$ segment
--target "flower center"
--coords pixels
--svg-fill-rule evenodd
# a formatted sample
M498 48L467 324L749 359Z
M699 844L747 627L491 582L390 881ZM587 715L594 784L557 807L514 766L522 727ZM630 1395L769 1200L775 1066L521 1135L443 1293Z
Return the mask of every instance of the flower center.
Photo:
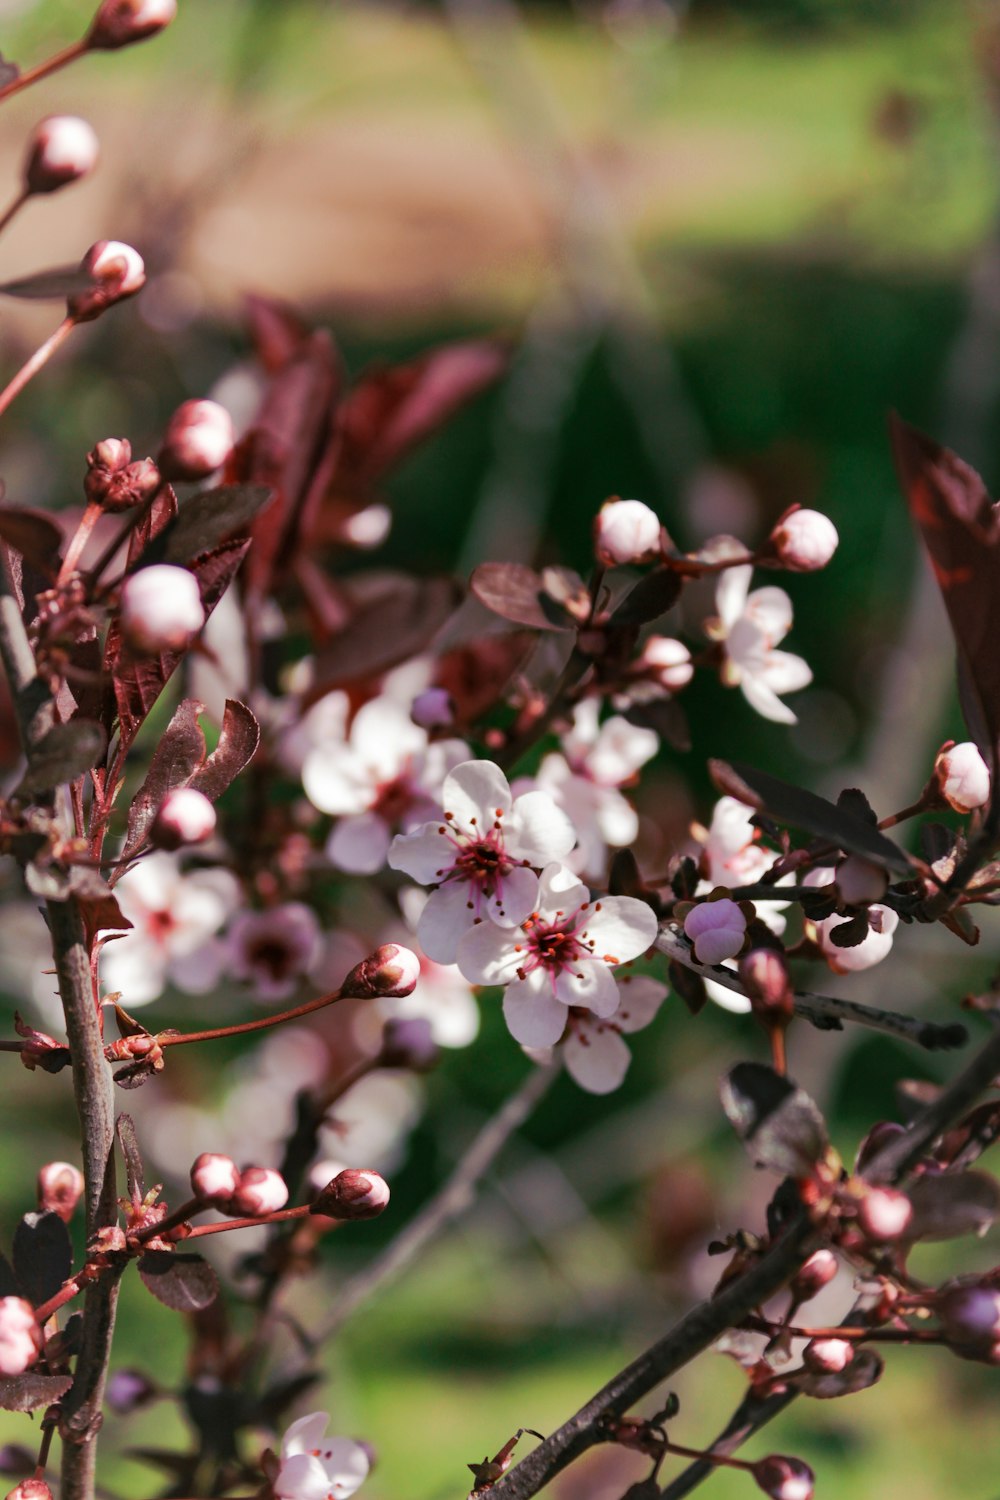
M372 810L386 822L391 825L398 823L410 809L414 800L412 789L407 779L403 776L399 776L394 779L379 785Z

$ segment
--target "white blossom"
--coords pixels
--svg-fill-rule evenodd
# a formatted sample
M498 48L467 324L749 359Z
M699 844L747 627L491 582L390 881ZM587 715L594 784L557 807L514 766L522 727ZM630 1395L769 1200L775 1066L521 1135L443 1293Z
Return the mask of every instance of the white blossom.
M326 1437L326 1430L330 1420L327 1412L316 1412L301 1418L290 1426L282 1440L278 1473L274 1481L274 1493L278 1500L347 1500L361 1485L368 1475L370 1460L364 1446L345 1437Z
M653 1020L668 990L665 985L649 976L627 974L616 978L620 996L619 1006L612 1016L603 1018L583 1009L571 1009L563 1048L566 1069L580 1087L593 1094L609 1093L620 1087L632 1057L623 1036L644 1028Z
M728 685L739 686L745 698L763 717L777 722L794 723L797 718L778 696L806 687L812 680L812 671L801 657L775 649L792 626L792 605L786 591L774 586L768 586L749 592L753 568L749 565L730 567L722 573L716 591L717 620L706 627L712 637L723 644L726 653L721 678Z
M861 942L849 947L841 947L834 943L832 933L840 926L855 919L837 914L809 923L816 941L831 968L838 973L858 972L874 966L886 958L891 950L895 931L899 920L897 912L889 907L877 903L867 906L869 930ZM803 884L820 887L831 884L836 872L829 868L816 868L805 877Z
M312 909L299 902L289 902L261 911L243 911L235 916L224 938L227 971L231 977L252 984L256 999L266 1002L279 1001L292 995L301 980L316 963L321 951L321 931L318 919Z

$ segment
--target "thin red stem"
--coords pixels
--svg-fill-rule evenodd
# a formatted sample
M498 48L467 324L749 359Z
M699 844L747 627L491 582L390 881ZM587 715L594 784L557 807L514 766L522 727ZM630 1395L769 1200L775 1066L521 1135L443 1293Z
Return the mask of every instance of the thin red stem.
M57 577L57 586L63 584L74 571L98 521L104 512L100 502L90 501L86 507L76 530L69 544Z
M67 315L55 331L36 351L0 394L0 415L4 412L30 381L41 369L66 339L76 325L76 321L71 315Z
M311 1210L311 1205L305 1204L297 1207L280 1210L268 1215L246 1217L195 1227L186 1240L212 1234L250 1227L266 1226L294 1219L307 1217Z
M22 73L0 89L0 102L10 97L67 65L89 51L86 40L81 39L58 52L34 67Z
M31 195L29 189L25 186L15 197L0 217L0 232L7 228L16 215Z
M339 989L276 1015L236 1025L211 1029L195 1033L188 1033L176 1035L161 1034L157 1040L164 1047L216 1039L262 1030L311 1013L330 1005L342 997Z

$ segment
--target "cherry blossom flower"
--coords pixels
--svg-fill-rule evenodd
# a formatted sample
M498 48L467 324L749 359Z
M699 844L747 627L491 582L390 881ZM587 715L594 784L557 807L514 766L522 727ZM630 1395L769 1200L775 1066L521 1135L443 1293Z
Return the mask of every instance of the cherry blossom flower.
M668 990L665 985L647 975L624 975L616 978L620 996L619 1006L610 1018L602 1018L584 1009L571 1008L563 1050L567 1070L579 1086L591 1094L612 1093L623 1081L631 1060L631 1055L622 1035L641 1030L653 1020Z
M595 521L594 529L597 554L604 563L612 565L643 562L655 557L660 550L662 526L658 516L642 502L632 499L611 499L602 506Z
M133 928L107 944L101 954L101 974L105 990L121 991L126 1009L149 1003L161 994L168 981L191 993L204 993L217 983L226 956L224 946L213 939L240 902L238 883L230 873L218 868L183 873L176 856L160 851L143 859L123 876L114 889L123 913L133 922Z
M835 973L859 972L874 966L887 957L892 948L893 938L899 919L897 912L889 907L875 903L867 907L869 930L861 942L849 947L841 947L834 943L832 934L835 929L853 918L836 914L809 924L823 955ZM807 875L803 883L810 886L826 886L834 880L836 872L829 868L816 868Z
M968 813L986 804L990 795L990 772L976 745L971 742L945 745L937 756L934 769L941 794L952 808L961 813Z
M701 844L708 888L723 885L729 888L757 883L779 856L762 844L760 831L751 823L752 809L731 796L723 796L716 802L709 829L695 824L692 831Z
M408 832L440 814L440 787L447 773L470 755L467 745L458 740L429 741L426 731L415 723L402 705L384 695L365 704L355 716L347 738L318 744L306 755L301 773L307 797L319 810L338 817L325 852L335 867L354 873L373 873L383 867L394 831Z
M605 1019L617 1011L621 997L611 969L640 955L652 944L657 932L657 918L645 903L630 897L607 897L596 901L569 870L552 863L541 872L535 909L516 927L506 929L484 921L467 932L458 945L458 965L464 975L474 983L505 986L504 1015L513 1037L525 1046L543 1047L555 1044L565 1031L569 1006L586 1009Z
M422 884L436 886L420 915L416 935L426 955L443 965L455 962L459 940L473 924L488 918L491 923L511 928L528 916L536 904L540 882L532 869L566 857L576 842L576 833L567 816L544 791L529 791L514 799L503 772L490 761L465 761L445 776L442 791L443 815L408 834L397 836L389 852L389 864Z
M31 1303L16 1296L0 1297L0 1374L9 1377L20 1375L36 1361L41 1345L41 1338Z
M638 815L617 788L634 778L640 767L655 755L660 745L656 733L650 729L634 726L621 716L613 716L600 725L598 701L590 698L575 709L572 728L562 739L563 753L554 752L543 758L533 785L548 793L567 815L578 833L578 846L565 860L569 868L589 879L600 880L605 872L608 847L622 847L633 843L639 831Z
M726 653L721 678L727 685L739 687L752 707L765 718L778 722L795 723L797 718L778 696L806 687L812 680L812 671L801 657L775 649L792 625L792 605L786 591L774 586L767 586L750 592L752 566L744 565L728 568L722 573L716 591L717 620L705 626L711 637L723 644Z
M280 1465L273 1487L277 1500L347 1500L362 1484L369 1472L370 1460L365 1446L344 1437L325 1437L330 1416L325 1412L316 1412L301 1418L290 1426L283 1438L280 1453Z
M288 998L316 962L321 948L321 929L315 913L301 902L289 902L266 910L241 912L233 919L224 940L228 972L235 978L252 984L256 1000L271 1002Z

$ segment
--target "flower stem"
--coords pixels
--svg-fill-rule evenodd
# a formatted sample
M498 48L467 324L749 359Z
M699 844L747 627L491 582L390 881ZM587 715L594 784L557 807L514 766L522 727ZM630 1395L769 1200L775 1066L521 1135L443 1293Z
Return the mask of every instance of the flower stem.
M85 54L89 50L85 40L81 39L51 56L31 69L21 73L0 89L0 102L12 96L69 64Z
M76 325L76 321L71 315L67 315L53 333L35 352L0 394L0 415L4 412L30 381L43 367L67 338Z
M281 1013L253 1021L192 1033L173 1034L165 1033L159 1035L158 1040L161 1046L165 1047L223 1038L262 1030L311 1013L330 1005L342 997L339 989Z

